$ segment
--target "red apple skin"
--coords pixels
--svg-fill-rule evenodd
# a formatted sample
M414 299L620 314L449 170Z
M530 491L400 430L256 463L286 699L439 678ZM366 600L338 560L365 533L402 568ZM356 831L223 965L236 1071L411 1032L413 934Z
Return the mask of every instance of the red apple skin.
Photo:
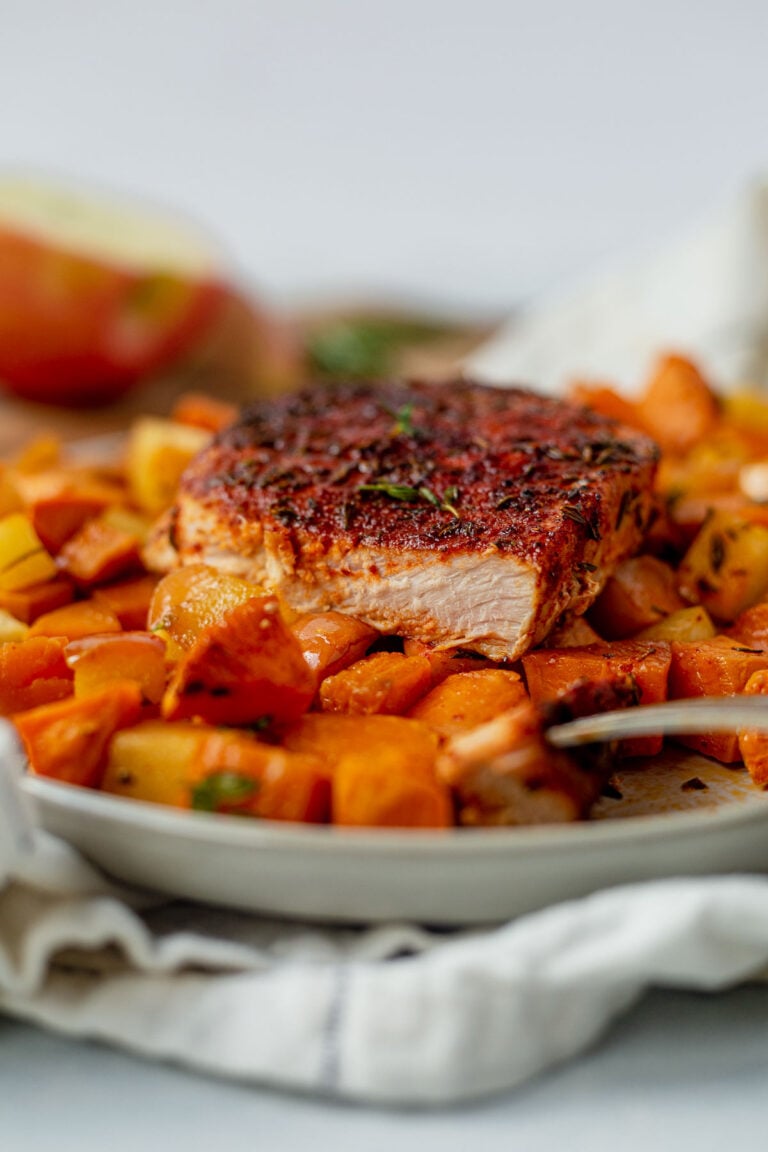
M133 270L86 257L0 225L0 380L8 390L26 399L71 406L101 404L121 396L140 380L167 367L182 356L212 326L230 291L214 278L196 279L179 274Z

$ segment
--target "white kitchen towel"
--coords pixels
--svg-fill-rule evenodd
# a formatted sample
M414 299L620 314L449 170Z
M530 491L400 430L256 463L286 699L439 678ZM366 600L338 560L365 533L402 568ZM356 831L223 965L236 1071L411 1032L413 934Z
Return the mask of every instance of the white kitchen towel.
M16 784L13 756L0 757L0 1011L71 1035L107 1041L154 1059L170 1060L216 1075L377 1103L441 1105L504 1090L581 1051L651 985L716 991L758 974L768 963L768 878L748 876L670 881L619 887L490 929L442 934L405 923L358 929L301 925L138 895L106 881L69 846L33 828Z
M405 923L359 930L294 924L142 896L107 882L69 846L35 829L15 780L20 767L16 751L0 745L0 1010L76 1036L94 1038L219 1075L368 1101L398 1104L454 1102L509 1088L582 1050L651 985L716 991L757 975L768 965L768 878L753 876L673 880L616 888L531 915L496 929L441 934ZM722 384L742 375L765 379L768 342L768 189L756 188L722 218L639 270L598 282L578 296L530 312L475 356L471 367L489 378L535 382L554 392L572 375L604 376L631 390L660 346L698 354Z
M490 382L523 384L556 396L574 378L611 383L630 396L640 390L658 353L677 350L697 358L721 390L748 382L768 386L768 183L757 181L734 200L657 253L594 275L555 298L541 301L519 313L466 362L467 373Z

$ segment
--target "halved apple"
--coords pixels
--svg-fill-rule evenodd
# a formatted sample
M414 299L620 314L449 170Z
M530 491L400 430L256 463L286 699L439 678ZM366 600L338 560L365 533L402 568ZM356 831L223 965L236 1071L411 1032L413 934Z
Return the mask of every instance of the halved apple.
M0 379L12 392L32 400L68 404L102 403L119 396L139 380L174 364L211 330L233 294L213 246L189 227L152 211L125 206L44 183L18 179L0 179Z

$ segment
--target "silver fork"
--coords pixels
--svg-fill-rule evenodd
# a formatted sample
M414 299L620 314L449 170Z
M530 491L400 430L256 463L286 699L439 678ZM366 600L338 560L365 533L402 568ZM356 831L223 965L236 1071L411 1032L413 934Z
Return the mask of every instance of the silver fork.
M721 698L695 698L641 706L592 715L550 727L546 732L546 738L554 747L565 748L632 737L658 735L681 735L732 732L749 730L768 733L768 697L735 695Z

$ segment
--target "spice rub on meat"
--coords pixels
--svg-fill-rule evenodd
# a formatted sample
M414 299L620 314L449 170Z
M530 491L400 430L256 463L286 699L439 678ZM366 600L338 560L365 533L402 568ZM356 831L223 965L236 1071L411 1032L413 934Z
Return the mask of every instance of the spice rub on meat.
M515 658L543 639L564 610L585 611L617 563L637 548L649 518L657 449L649 439L594 413L523 390L456 381L444 384L349 384L329 390L318 387L251 406L194 461L183 477L177 501L147 547L147 561L161 571L176 564L205 563L264 585L301 612L335 609L354 615L382 631L410 636L442 647L467 646L494 659Z

